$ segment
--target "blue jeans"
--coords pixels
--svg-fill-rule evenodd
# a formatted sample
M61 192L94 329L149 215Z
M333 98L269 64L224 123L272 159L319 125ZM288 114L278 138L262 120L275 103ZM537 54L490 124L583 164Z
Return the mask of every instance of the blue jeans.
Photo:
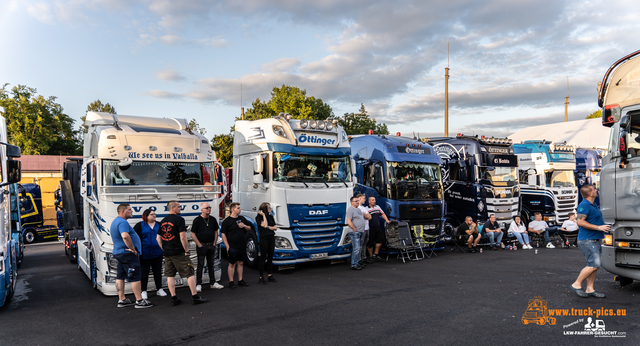
M601 244L599 239L590 239L586 240L578 240L577 242L579 248L585 257L587 262L587 266L593 268L599 268L601 265Z
M544 230L536 230L539 231L543 235L545 240L545 244L546 244L550 243L549 230L548 228L543 231Z
M360 251L362 243L363 233L364 232L354 232L352 231L347 233L351 239L352 247L351 263L351 267L353 267L357 266L360 260Z
M513 233L519 242L520 244L524 245L529 243L529 238L527 233L525 233L513 232Z
M490 243L491 246L495 246L495 245L497 241L497 246L500 246L501 241L504 235L504 232L496 233L498 232L488 232L485 234L489 237ZM494 239L496 240L494 243Z

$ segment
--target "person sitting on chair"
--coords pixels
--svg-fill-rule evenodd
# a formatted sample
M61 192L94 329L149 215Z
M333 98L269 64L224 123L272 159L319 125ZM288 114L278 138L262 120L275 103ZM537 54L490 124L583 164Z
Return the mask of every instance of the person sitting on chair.
M534 248L530 245L529 240L528 233L524 224L521 220L521 216L515 216L513 221L512 221L508 230L508 234L513 234L521 244L523 249L531 249Z
M544 221L542 221L542 216L540 212L534 212L534 220L529 223L528 231L531 233L534 233L538 235L543 234L547 248L556 248L551 242L549 236L548 224Z
M476 253L477 251L477 245L479 242L481 237L478 231L476 223L473 220L471 216L466 216L465 222L458 226L456 232L463 240L467 242L469 252Z
M579 227L576 222L576 214L572 212L568 214L569 219L564 221L558 233L562 239L563 243L563 247L570 248L569 242L566 236L570 235L571 236L576 236L572 244L575 248L577 245L577 239L578 231Z
M484 225L485 234L489 237L491 249L496 251L501 249L501 242L504 234L496 220L495 214L490 214L489 220L486 221Z

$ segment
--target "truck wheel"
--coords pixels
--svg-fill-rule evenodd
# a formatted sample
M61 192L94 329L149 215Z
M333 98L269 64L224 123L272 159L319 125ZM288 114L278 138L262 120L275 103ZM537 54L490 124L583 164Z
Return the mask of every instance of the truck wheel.
M250 268L254 269L258 269L258 244L254 235L252 233L248 238L246 244L246 263Z
M447 217L445 221L444 226L443 232L445 235L445 241L451 241L451 240L455 234L456 228L455 229L453 218L449 217Z
M34 230L29 230L25 232L24 237L24 241L26 244L30 244L35 242L36 240L36 234Z

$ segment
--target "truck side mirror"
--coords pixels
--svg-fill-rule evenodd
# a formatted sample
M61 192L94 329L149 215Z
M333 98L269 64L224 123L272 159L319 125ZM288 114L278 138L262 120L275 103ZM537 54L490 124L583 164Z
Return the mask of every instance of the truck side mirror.
M253 175L252 180L253 184L262 184L263 182L263 175L260 173Z
M5 163L7 163L7 183L10 184L16 183L20 182L21 178L21 161L13 160L9 160Z
M263 160L261 155L259 154L255 156L253 160L254 162L254 172L257 173L262 173L263 171ZM259 182L262 182L262 178L261 181Z
M528 177L528 185L534 186L537 185L537 176L534 174L529 174Z
M627 158L628 152L627 141L628 133L626 129L622 129L622 123L620 124L621 128L619 142L619 148L621 159L621 161L619 167L623 169L625 165L628 161L628 156Z

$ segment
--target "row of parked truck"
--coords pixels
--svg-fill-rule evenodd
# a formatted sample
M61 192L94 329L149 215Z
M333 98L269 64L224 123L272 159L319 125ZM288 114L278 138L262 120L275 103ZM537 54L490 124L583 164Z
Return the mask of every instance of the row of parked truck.
M640 147L635 147L636 132L635 112L640 113L640 100L610 104L607 100L608 81L612 78L608 72L602 87L603 123L612 126L611 144L601 165L602 152L544 140L513 143L509 139L459 135L447 138L417 138L387 135L348 136L335 119L318 120L294 119L288 114L252 121L237 121L235 125L232 172L227 176L205 136L192 131L184 119L154 118L87 112L85 124L88 128L84 143L83 160L68 160L64 165L61 189L65 250L92 282L93 287L108 295L115 295L116 261L111 252L110 224L116 216L116 206L121 203L131 203L134 214L131 223L138 223L145 208L154 210L160 219L167 214L166 204L170 200L179 200L188 226L200 212L200 204L207 201L214 209L211 215L219 215L221 203L229 193L232 201L241 203L244 216L252 222L262 201L271 203L277 225L274 263L282 268L316 260L343 261L350 256L351 246L345 216L349 198L356 193L374 196L389 218L407 223L413 229L445 240L468 215L483 223L492 213L504 224L518 214L527 222L536 211L551 225L560 225L577 206L579 186L585 183L600 184L599 173L602 168L602 208L606 218L614 223L614 230L608 241L611 248L603 260L606 270L621 271L621 283L638 278L640 242L637 220L639 180L636 176L634 163ZM255 223L246 243L249 263L256 263L258 251ZM5 168L11 160L3 160L3 184L12 182ZM634 79L627 76L629 88L635 87ZM629 56L619 66L635 61ZM187 284L178 278L176 284Z
M209 202L216 210L229 192L233 201L241 204L244 216L252 222L261 203L270 202L278 226L274 262L281 270L307 261L326 260L340 263L350 256L351 246L345 216L349 198L357 193L374 196L389 218L406 223L415 232L445 240L468 215L482 223L493 213L500 222L508 222L517 214L529 221L534 212L541 212L550 224L562 223L577 206L576 174L592 176L599 168L576 172L576 147L537 140L514 145L509 139L458 135L452 138L423 139L386 135L366 135L348 136L335 120L299 120L286 113L267 119L235 122L233 168L227 185L223 167L219 165L207 138L190 130L185 119L150 118L89 112L85 122L89 130L85 139L84 160L70 160L65 163L61 191L64 219L65 250L91 280L93 286L109 296L115 294L115 260L111 253L110 223L116 216L117 203L130 203L134 212L132 224L138 222L144 209L154 209L160 219L167 214L166 202L173 199L180 201L188 226L200 212L200 203ZM247 259L250 265L256 264L259 250L255 225L247 238Z

